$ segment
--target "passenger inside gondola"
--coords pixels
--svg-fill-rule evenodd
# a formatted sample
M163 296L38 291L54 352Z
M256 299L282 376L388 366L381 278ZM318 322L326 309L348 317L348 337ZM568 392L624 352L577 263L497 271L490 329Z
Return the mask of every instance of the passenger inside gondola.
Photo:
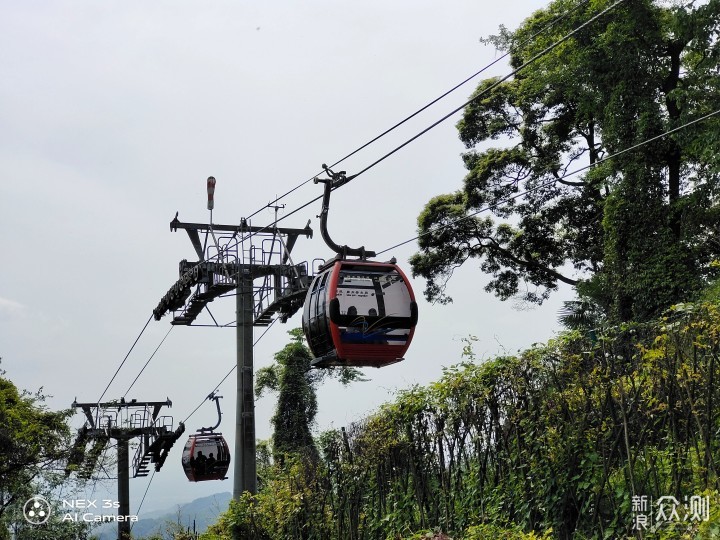
M196 472L196 474L201 475L205 474L207 458L202 451L197 451L197 455L194 459L193 467Z
M216 460L212 452L211 452L208 457L206 463L206 472L211 475L214 471L214 467L216 462Z
M357 308L354 306L349 306L347 313L348 321L349 321L345 331L347 333L351 333L353 334L362 332L362 328L357 324L360 322L357 316Z

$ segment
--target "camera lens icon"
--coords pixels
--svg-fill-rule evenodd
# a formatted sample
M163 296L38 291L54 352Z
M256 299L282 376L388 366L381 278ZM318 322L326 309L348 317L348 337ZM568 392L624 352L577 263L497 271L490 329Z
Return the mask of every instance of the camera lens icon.
M51 507L49 502L43 497L39 495L36 495L24 503L23 512L26 521L34 525L41 525L48 521L51 513Z

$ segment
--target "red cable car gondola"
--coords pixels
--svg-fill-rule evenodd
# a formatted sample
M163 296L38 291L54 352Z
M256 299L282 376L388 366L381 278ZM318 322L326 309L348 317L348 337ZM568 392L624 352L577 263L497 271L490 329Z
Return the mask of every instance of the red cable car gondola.
M196 434L191 435L185 445L182 456L182 466L187 477L190 481L195 482L210 480L224 480L230 464L230 453L228 445L221 433L215 433L214 430L220 425L221 415L218 399L222 396L216 396L214 391L207 398L216 402L218 414L218 423L210 428L200 428Z
M303 329L310 348L316 359L312 364L317 367L340 366L371 367L381 367L402 360L411 342L418 315L414 294L404 273L393 261L387 263L339 259L325 266L312 282L305 303L303 317Z
M182 456L182 463L185 474L190 481L195 482L209 480L224 480L230 464L230 453L228 445L221 433L208 433L206 434L194 434L190 436L184 448Z
M311 350L316 359L311 364L316 367L344 366L363 367L381 367L400 361L410 345L418 318L417 304L409 281L394 259L388 262L367 261L376 254L363 248L354 249L338 245L331 240L327 231L330 192L348 181L344 173L335 173L323 165L330 178L315 180L326 183L320 220L323 239L339 256L323 266L312 282L305 300L303 315L303 330ZM360 260L348 260L347 255L359 256Z

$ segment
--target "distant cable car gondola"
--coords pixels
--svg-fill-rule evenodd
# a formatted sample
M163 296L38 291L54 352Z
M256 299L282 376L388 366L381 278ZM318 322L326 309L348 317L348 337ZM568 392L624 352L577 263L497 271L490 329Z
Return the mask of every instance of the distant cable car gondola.
M344 366L363 367L381 367L400 361L410 345L418 317L418 310L413 291L406 276L393 260L386 262L367 261L376 253L360 248L355 249L337 245L330 239L327 228L330 192L348 181L343 173L334 173L323 165L330 178L315 180L325 184L320 231L327 245L337 253L337 257L322 267L309 288L303 311L303 329L311 351L316 358L311 364L316 367ZM347 255L360 256L358 260L347 259Z
M196 434L191 435L185 445L182 456L182 465L187 478L193 482L212 480L224 480L230 464L230 453L228 445L221 433L214 432L221 422L221 413L218 399L222 396L216 396L214 392L207 397L216 403L218 415L218 421L216 425L210 428L200 428Z

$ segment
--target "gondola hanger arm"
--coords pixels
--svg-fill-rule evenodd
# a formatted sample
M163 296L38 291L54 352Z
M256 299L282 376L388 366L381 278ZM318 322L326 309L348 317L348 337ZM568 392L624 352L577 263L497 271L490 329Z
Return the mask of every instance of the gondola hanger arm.
M218 419L217 423L213 426L208 428L202 427L196 431L202 433L208 432L212 432L220 426L222 414L220 409L219 400L223 396L217 396L217 391L215 391L208 395L207 399L211 401L215 401L218 415Z
M318 217L320 218L320 229L322 237L328 247L344 259L350 256L356 256L363 260L373 257L377 254L374 251L366 250L364 246L357 248L351 248L346 245L341 246L333 241L330 237L327 228L327 221L328 217L331 191L344 185L354 178L354 176L347 177L345 171L334 173L325 163L322 166L329 178L314 178L314 183L324 183L324 190L321 213Z

